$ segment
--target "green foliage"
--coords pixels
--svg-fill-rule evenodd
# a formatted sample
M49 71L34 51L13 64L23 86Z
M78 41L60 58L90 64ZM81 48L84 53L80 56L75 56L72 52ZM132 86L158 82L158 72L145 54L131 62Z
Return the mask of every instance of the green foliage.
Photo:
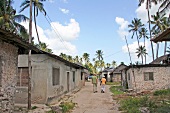
M163 90L159 90L154 92L154 95L157 96L162 95L166 95L170 94L170 89L165 89Z
M31 109L33 110L39 107L36 106L33 106Z
M120 109L127 112L128 113L140 113L142 112L138 109L142 107L151 108L155 108L156 106L153 101L152 101L146 96L144 97L139 97L141 98L137 97L133 98L134 97L126 99L121 101L120 104L121 105Z
M112 86L109 88L111 92L115 95L125 94L124 93L122 90L121 92L122 86Z
M121 83L119 82L106 82L106 85L113 85L120 86Z
M62 109L62 112L65 113L66 113L71 110L75 107L75 103L71 102L63 102L59 105Z

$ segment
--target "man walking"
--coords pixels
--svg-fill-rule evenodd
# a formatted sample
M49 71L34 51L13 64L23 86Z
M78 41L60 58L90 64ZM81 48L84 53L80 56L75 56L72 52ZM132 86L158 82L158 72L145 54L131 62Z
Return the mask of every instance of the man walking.
M104 93L105 92L105 88L106 80L104 75L101 80L101 84L100 82L101 86L101 93Z
M93 88L93 92L96 93L97 91L97 84L98 82L97 77L94 73L94 76L92 76L92 80Z

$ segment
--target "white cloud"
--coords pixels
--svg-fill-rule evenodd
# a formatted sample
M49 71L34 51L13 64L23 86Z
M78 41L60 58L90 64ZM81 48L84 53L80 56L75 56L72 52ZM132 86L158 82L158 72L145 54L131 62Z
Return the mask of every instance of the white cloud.
M54 31L51 27L51 29L44 30L40 27L38 25L38 31L40 39L41 42L45 42L48 46L48 48L52 49L53 53L57 55L59 55L61 52L66 54L73 55L73 56L77 53L77 49L75 45L74 45L69 41L76 40L74 39L78 38L80 31L79 23L74 19L70 19L70 20L69 24L65 25L65 26L61 24L58 22L52 22L51 25L54 26L54 29L58 29ZM34 24L33 22L33 27L32 34L34 38L35 43L38 43L37 38L37 37L35 29ZM29 25L27 21L27 23L20 23L24 26L25 26L27 30Z
M132 63L135 63L137 61L141 62L141 57L138 58L137 55L136 51L138 50L136 50L138 47L138 42L136 41L134 42L133 43L128 45L131 57L132 61ZM152 61L151 52L150 41L146 41L145 44L146 49L148 54L146 57L147 61L147 63L150 63ZM129 54L128 50L127 45L125 45L122 47L122 51L127 54ZM144 43L142 42L140 42L139 45L143 45L144 47Z
M135 12L136 12L137 16L137 18L140 18L143 23L146 24L148 20L148 15L146 7L146 3L144 3L139 7L137 8ZM160 5L161 4L154 5L153 3L152 6L150 10L150 15L155 15L158 10L158 9Z
M67 14L69 13L69 10L63 8L59 8L59 9L62 13Z
M54 3L54 0L49 0L50 3Z
M129 22L125 20L125 19L120 17L116 17L116 19L115 20L118 25L120 25L119 30L117 31L120 36L120 37L124 39L124 37L129 35L129 33L127 29L128 27Z
M68 0L61 0L62 2L67 3L68 3Z

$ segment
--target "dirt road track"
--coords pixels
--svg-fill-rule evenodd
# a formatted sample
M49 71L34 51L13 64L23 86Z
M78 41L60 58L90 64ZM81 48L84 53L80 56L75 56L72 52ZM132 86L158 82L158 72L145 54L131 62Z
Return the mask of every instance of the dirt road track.
M111 95L113 94L109 91L109 87L111 86L106 86L106 91L105 93L101 93L100 90L100 86L98 83L98 91L97 93L93 93L92 89L93 87L91 83L92 82L86 82L86 84L80 91L75 94L75 99L74 97L73 102L77 103L78 104L76 108L71 112L74 113L121 113L118 110L118 104L117 106L116 101L113 100Z

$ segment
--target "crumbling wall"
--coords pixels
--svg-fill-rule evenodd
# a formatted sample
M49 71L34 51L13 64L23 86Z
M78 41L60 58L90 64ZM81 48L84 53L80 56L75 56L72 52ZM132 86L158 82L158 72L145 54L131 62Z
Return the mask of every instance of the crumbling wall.
M7 43L3 42L0 39L0 111L4 113L12 113L14 108L14 102L16 85L17 63L18 53L18 49L17 47Z

